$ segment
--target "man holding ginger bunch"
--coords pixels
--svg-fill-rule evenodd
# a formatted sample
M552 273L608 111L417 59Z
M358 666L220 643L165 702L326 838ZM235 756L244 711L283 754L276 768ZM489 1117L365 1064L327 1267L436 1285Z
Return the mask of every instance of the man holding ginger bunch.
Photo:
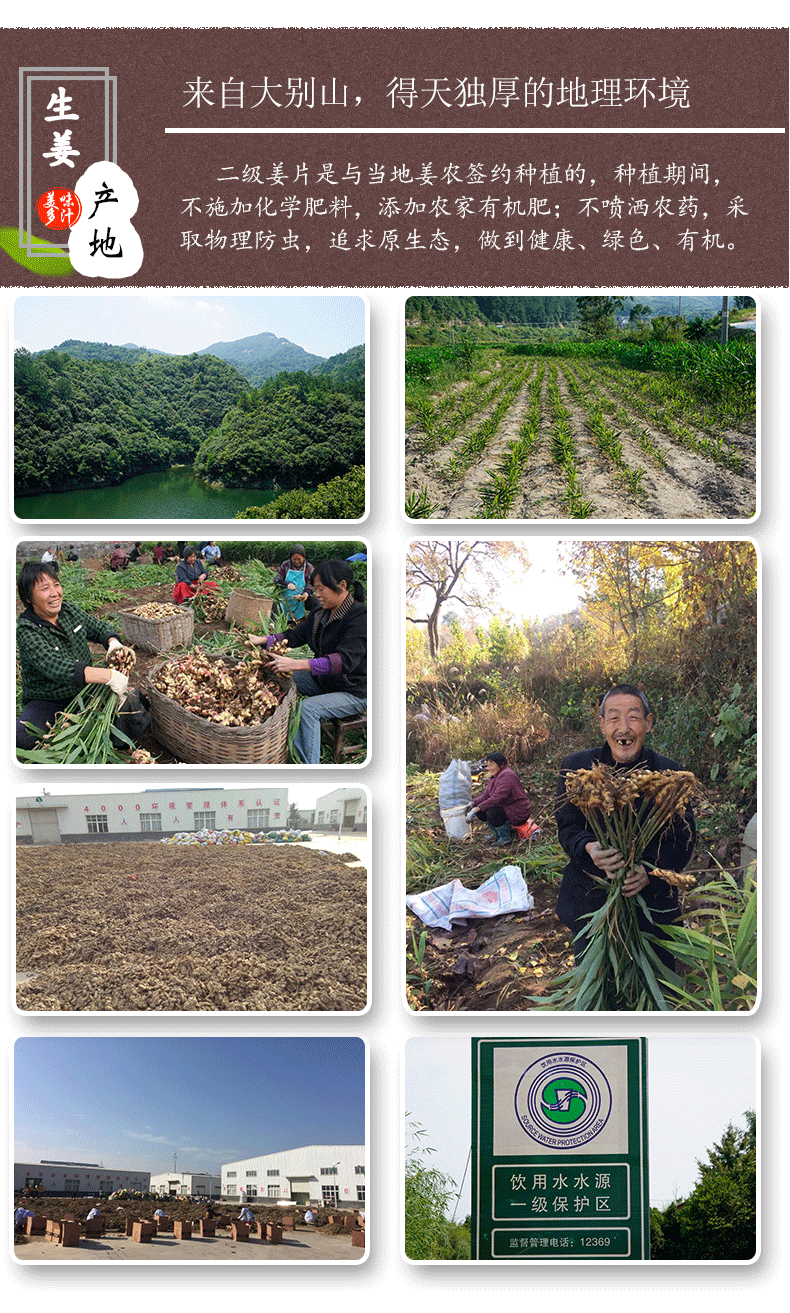
M598 881L616 879L622 874L622 896L629 899L641 895L650 917L639 908L637 919L641 930L660 940L662 927L678 919L678 886L652 872L655 867L667 876L683 871L693 853L696 829L690 803L682 797L642 852L640 861L630 863L623 849L602 841L594 832L589 809L584 810L568 797L568 782L575 772L585 772L600 764L610 770L615 780L631 771L636 781L648 772L679 772L683 769L675 762L659 755L644 745L653 727L653 717L647 698L635 685L621 684L609 690L599 706L599 723L605 743L600 747L571 754L562 761L557 788L557 815L558 839L569 859L564 871L556 908L558 917L572 931L577 962L587 945L583 932L587 917L606 902L606 891ZM674 964L671 954L655 943L656 954L671 969ZM657 801L652 808L653 815L660 809Z

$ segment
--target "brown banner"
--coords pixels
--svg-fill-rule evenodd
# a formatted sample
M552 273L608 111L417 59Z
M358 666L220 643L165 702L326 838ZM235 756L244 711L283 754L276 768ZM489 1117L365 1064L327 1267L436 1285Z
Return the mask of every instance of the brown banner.
M88 164L114 152L140 194L134 225L144 244L143 267L123 285L216 286L760 286L788 284L787 31L777 29L420 31L391 30L72 30L2 32L6 68L0 110L10 136L23 124L18 171L12 156L0 182L3 285L106 285L113 281L110 205L103 205L95 243L96 279L65 273L35 246L44 241L63 247L69 231L50 229L36 206L42 197L71 188ZM15 259L13 231L23 229L23 260Z

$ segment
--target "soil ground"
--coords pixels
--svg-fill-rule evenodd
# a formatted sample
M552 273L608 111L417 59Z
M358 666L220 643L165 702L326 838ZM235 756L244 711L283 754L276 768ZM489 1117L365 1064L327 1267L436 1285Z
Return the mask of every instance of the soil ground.
M367 1005L366 873L355 853L322 851L322 835L309 845L171 845L159 843L116 843L25 846L17 848L17 967L29 977L17 986L17 1004L28 1011L359 1011Z
M454 923L452 930L428 929L422 965L422 982L410 980L407 992L409 1004L419 1010L448 1011L528 1010L539 1004L540 996L549 991L555 977L574 963L568 931L555 916L558 885L526 879L535 904L529 912ZM465 871L459 876L468 888L477 887L490 874L492 860L505 867L524 850L521 845L500 849L481 840L479 828L470 841L452 845ZM412 932L417 940L426 928L417 916L407 913L407 948L411 946ZM448 880L459 873L448 871ZM423 984L430 981L426 994Z
M171 1235L156 1236L149 1242L141 1244L125 1237L81 1238L79 1247L67 1248L38 1237L31 1238L24 1244L15 1244L13 1254L16 1260L32 1262L53 1262L118 1261L151 1263L157 1261L206 1262L236 1262L361 1261L365 1256L365 1249L352 1246L350 1236L325 1235L318 1232L301 1232L285 1235L281 1244L271 1244L253 1235L247 1242L234 1242L228 1233L176 1242Z

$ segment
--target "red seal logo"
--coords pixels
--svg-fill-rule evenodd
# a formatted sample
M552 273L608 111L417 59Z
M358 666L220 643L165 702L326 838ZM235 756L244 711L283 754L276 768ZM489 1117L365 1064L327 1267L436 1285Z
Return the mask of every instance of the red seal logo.
M81 214L82 206L79 198L74 191L62 188L54 188L44 193L39 197L36 207L39 219L47 228L57 230L68 229L74 226Z

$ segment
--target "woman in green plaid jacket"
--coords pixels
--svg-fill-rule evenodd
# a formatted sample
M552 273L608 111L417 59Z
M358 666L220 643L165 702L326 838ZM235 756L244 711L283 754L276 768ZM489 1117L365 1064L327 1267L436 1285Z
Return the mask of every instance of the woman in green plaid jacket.
M26 562L21 569L17 583L19 595L26 608L17 619L17 647L21 671L23 708L17 721L16 740L18 748L33 748L38 740L24 727L27 722L42 731L53 723L55 715L66 707L85 684L108 683L120 699L126 691L129 679L119 671L93 665L89 642L99 643L109 652L123 643L111 628L64 599L57 568L50 563Z

